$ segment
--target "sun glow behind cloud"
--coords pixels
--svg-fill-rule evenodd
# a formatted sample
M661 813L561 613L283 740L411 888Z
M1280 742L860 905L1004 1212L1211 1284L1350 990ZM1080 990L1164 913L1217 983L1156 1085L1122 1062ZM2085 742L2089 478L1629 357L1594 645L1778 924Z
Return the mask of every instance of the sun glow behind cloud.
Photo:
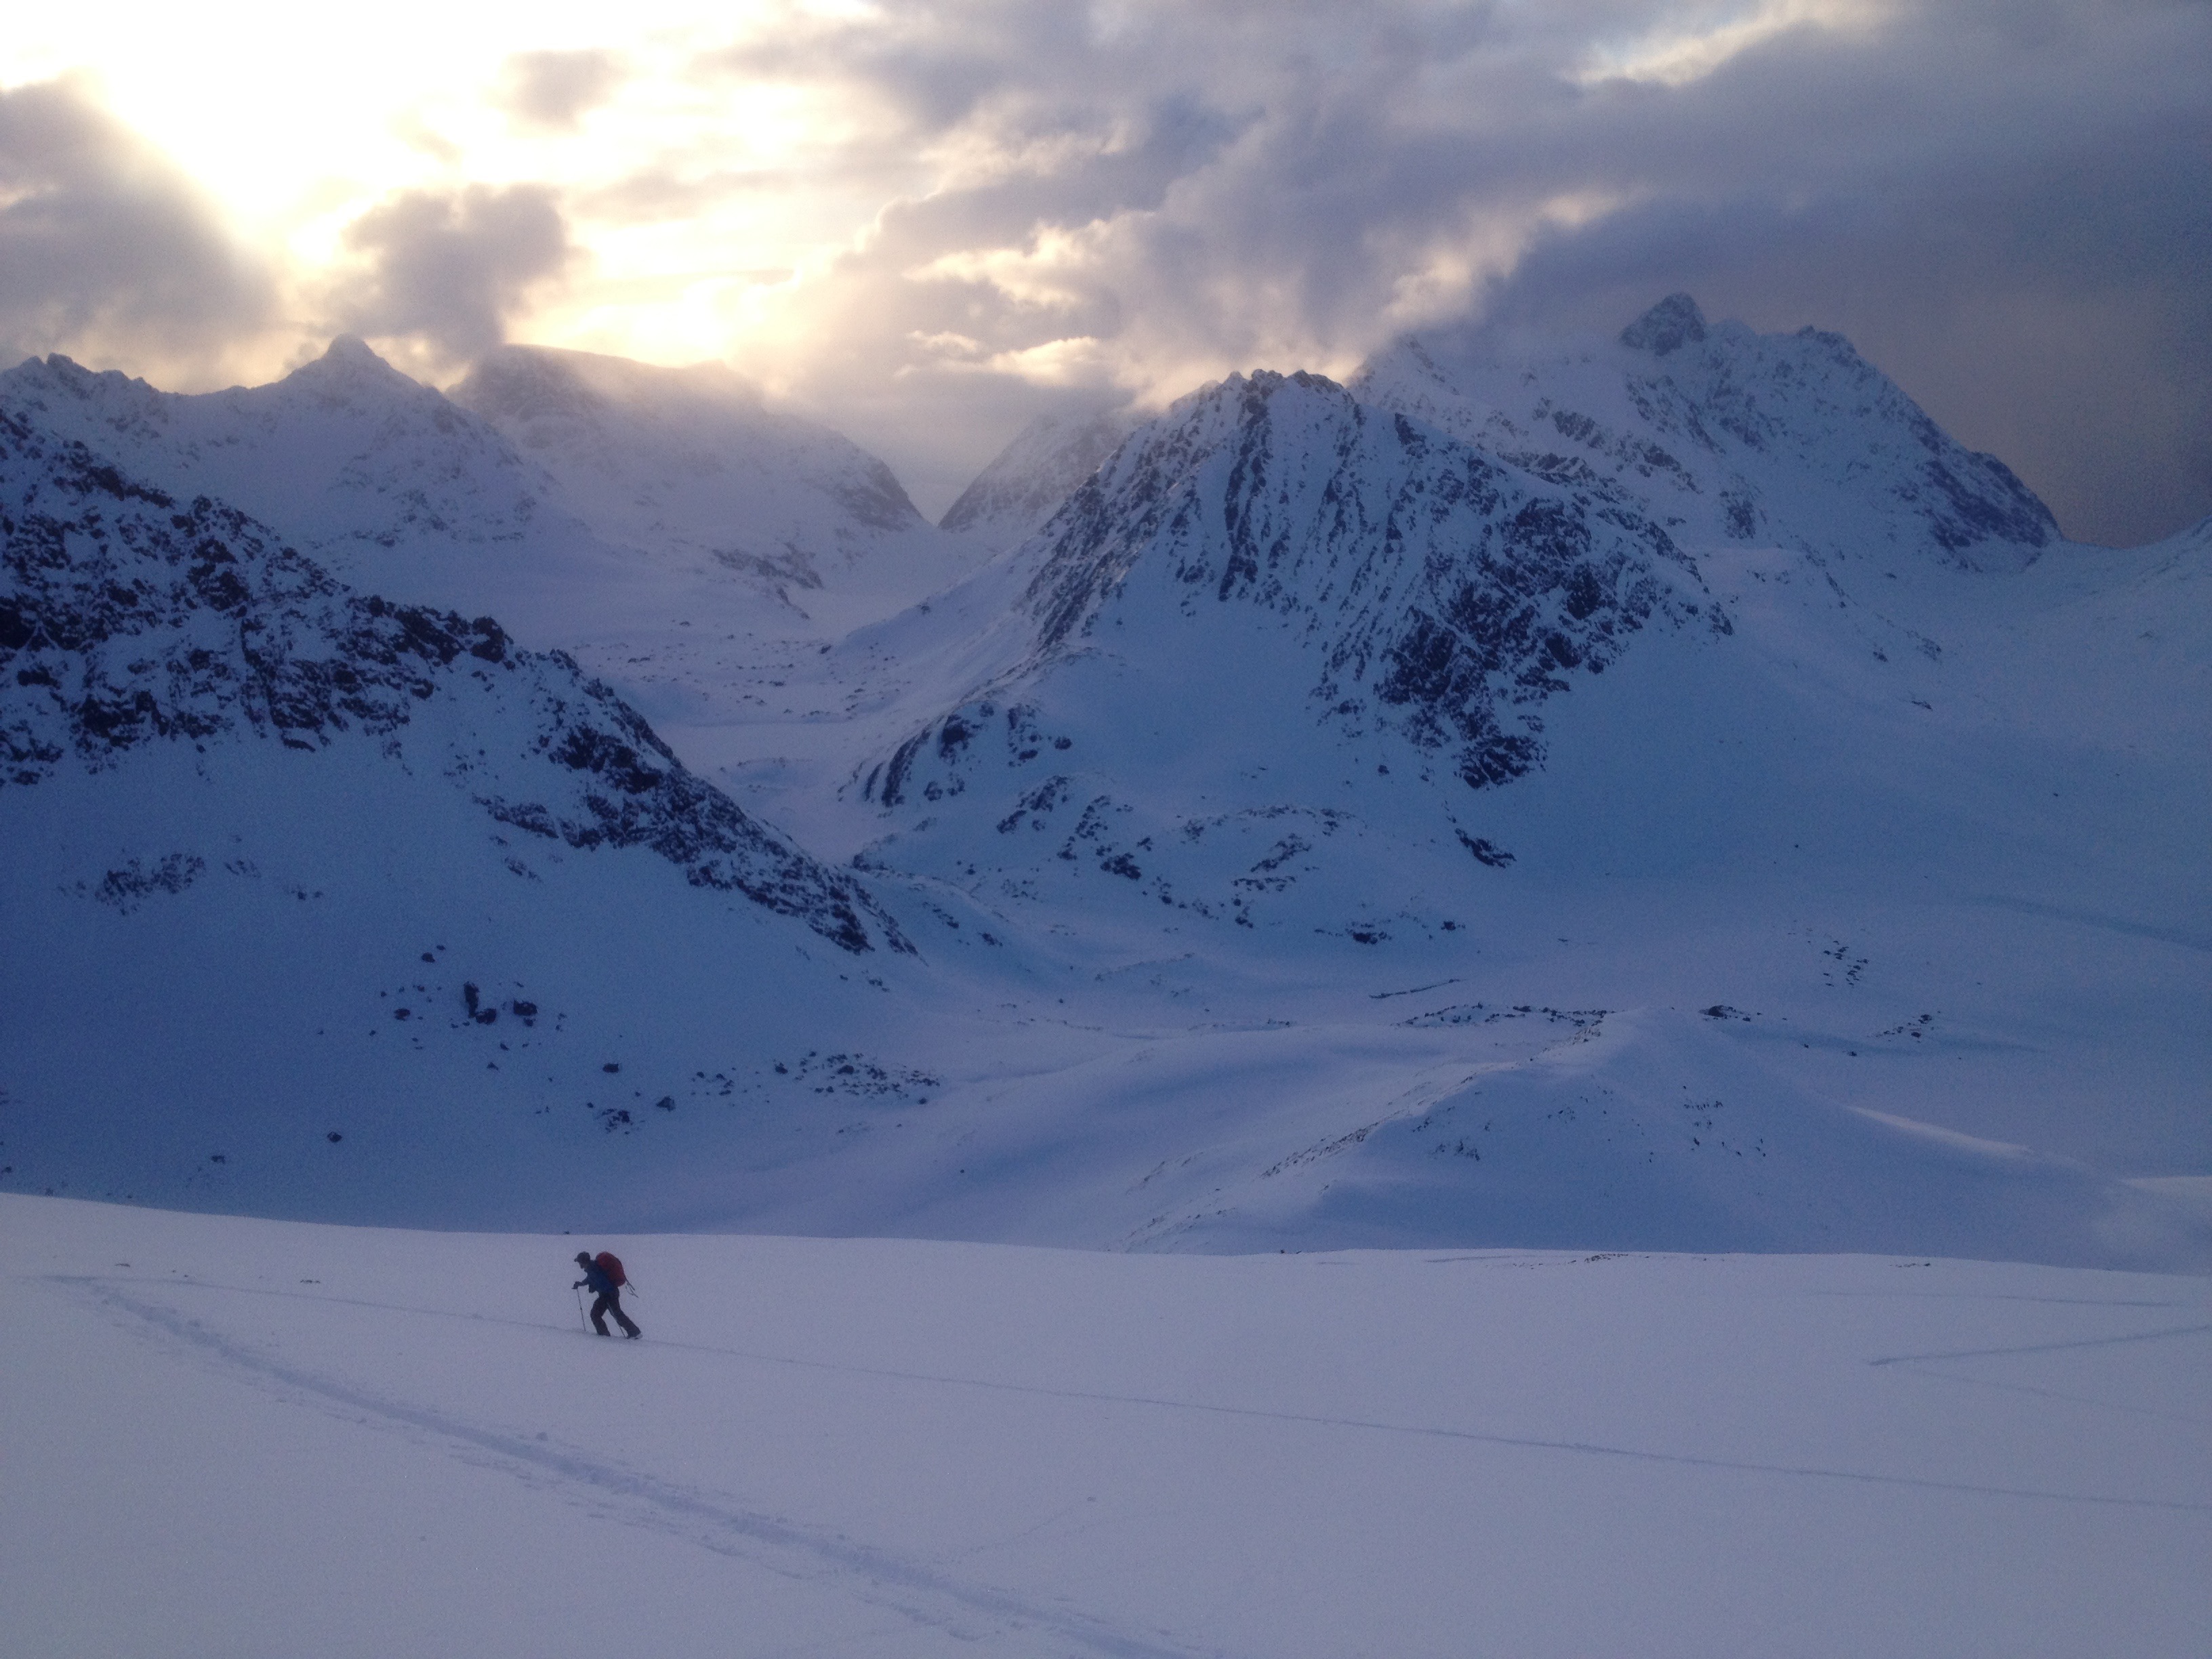
M805 87L715 82L696 70L701 58L761 29L850 15L850 6L764 4L702 12L695 4L631 5L615 19L605 6L553 3L513 9L404 0L362 15L288 5L221 3L188 8L93 0L14 22L0 46L0 86L67 76L167 155L218 204L234 233L287 277L287 312L295 332L317 329L322 280L347 258L346 228L394 192L552 182L557 188L582 258L574 283L545 295L544 327L653 357L719 356L728 348L736 295L777 280L849 240L882 204L887 178L848 176L840 163L856 139L851 118ZM518 58L595 56L605 64L605 86L567 123L528 118L514 106Z

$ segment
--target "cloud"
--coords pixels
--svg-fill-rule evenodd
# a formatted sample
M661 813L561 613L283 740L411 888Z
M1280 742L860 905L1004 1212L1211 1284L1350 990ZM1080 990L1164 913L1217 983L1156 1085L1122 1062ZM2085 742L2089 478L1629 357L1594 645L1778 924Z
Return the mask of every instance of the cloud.
M362 263L342 281L332 302L337 326L374 338L412 337L448 360L466 361L502 343L507 319L533 289L566 273L575 253L554 191L544 185L474 185L451 191L406 190L394 193L354 220L344 231L344 244Z
M948 502L1022 420L1058 406L1168 398L1237 367L1346 370L1398 332L1495 320L1610 331L1670 290L1762 328L1838 328L1966 441L2001 454L2049 498L2069 532L2132 541L2212 512L2212 7L2199 0L787 0L684 15L681 1L650 19L611 21L605 51L501 53L511 41L483 34L480 56L391 89L378 146L331 146L331 167L270 218L259 178L240 195L293 247L324 245L331 216L354 216L331 269L255 268L185 179L70 88L0 94L0 342L136 341L138 362L287 331L269 319L271 288L295 295L290 311L399 343L410 363L465 359L505 335L670 359L722 354L887 454L924 504Z
M628 74L620 54L603 50L546 51L523 52L508 57L502 66L497 100L517 125L558 133L577 131L585 114L611 100Z
M181 173L96 104L81 85L64 79L0 90L0 347L11 356L60 349L100 362L123 356L155 371L187 378L270 320L276 301L269 274L231 240L212 206Z
M2073 533L2132 540L2212 510L2206 387L2212 387L2212 204L2202 160L2212 149L2212 8L2164 0L1766 0L1746 4L1569 0L1540 7L1205 0L1103 6L927 0L854 20L790 15L694 66L743 89L803 88L844 133L851 166L905 155L927 174L848 246L760 304L745 358L894 453L921 498L942 496L1003 432L975 428L1079 392L1164 397L1236 366L1347 368L1397 331L1485 317L1610 329L1675 288L1762 327L1840 327L1968 441L1996 449L2046 492Z

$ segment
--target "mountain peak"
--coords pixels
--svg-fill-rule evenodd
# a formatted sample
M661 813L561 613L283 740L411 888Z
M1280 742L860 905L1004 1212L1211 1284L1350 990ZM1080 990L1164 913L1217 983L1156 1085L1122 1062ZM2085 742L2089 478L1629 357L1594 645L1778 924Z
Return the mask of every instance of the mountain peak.
M1663 357L1684 344L1703 342L1708 335L1705 322L1693 297L1679 291L1662 299L1621 331L1619 338L1623 345Z
M385 361L360 336L346 333L334 337L324 354L324 361L338 365L366 366L370 364L385 365Z
M357 335L343 334L334 337L322 356L304 368L328 372L342 372L355 377L368 376L407 378Z
M344 334L335 337L321 356L301 366L278 384L317 389L326 395L333 390L380 386L410 390L427 390L380 355L358 336Z

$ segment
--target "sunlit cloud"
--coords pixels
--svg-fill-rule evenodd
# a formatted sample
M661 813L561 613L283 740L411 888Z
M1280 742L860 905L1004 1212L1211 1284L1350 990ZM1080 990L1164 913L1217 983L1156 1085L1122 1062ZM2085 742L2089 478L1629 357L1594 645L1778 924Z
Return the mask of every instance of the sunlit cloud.
M1859 40L1870 39L1900 9L1896 0L1758 0L1758 3L1687 5L1676 8L1649 29L1626 40L1596 44L1574 71L1572 78L1583 86L1613 78L1679 87L1709 76L1735 58L1791 32L1804 31Z

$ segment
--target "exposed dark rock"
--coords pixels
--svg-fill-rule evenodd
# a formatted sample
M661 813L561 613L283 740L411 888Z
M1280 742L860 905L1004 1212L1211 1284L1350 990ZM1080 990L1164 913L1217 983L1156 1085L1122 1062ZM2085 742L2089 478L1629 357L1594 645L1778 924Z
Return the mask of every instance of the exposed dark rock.
M70 757L97 771L149 742L267 739L311 753L356 737L396 743L434 698L461 702L466 719L489 720L505 704L526 703L538 724L534 750L509 763L479 763L473 750L428 756L501 822L580 848L644 847L681 867L693 885L734 892L797 919L847 951L913 948L855 882L817 863L684 768L641 716L562 654L519 651L496 623L355 593L241 513L204 496L185 506L131 482L76 442L55 440L0 410L0 787L35 785Z
M1079 646L1144 562L1194 598L1295 619L1314 649L1313 717L1392 726L1422 748L1450 750L1450 769L1473 788L1502 784L1540 765L1544 752L1534 706L1613 663L1638 631L1661 617L1677 623L1697 615L1701 584L1666 532L1601 479L1565 486L1495 460L1405 415L1370 408L1319 375L1260 374L1224 382L1137 435L1082 485L1043 532L1050 543L1024 597L1036 626L1035 656L1012 678L1016 684ZM915 793L933 803L961 792L964 770L984 763L968 739L983 720L980 698L907 739L870 775L865 793L892 807ZM1000 823L1009 831L1039 811L1026 796Z
M1705 320L1694 298L1679 291L1664 298L1625 329L1620 337L1623 345L1663 357L1683 345L1705 341L1707 334Z

